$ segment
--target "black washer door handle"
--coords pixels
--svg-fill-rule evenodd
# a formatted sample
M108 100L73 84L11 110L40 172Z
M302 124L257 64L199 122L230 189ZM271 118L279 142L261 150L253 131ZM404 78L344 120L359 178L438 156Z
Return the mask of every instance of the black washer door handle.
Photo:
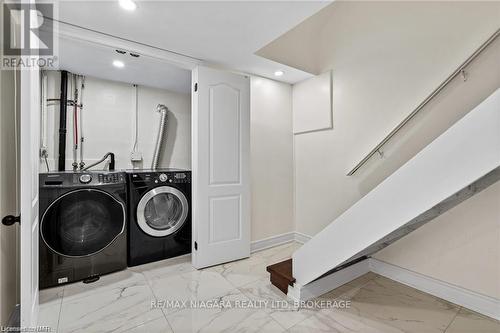
M2 220L2 224L7 225L5 226L10 226L16 223L16 222L20 223L20 216L19 216L7 215L9 216L5 216Z

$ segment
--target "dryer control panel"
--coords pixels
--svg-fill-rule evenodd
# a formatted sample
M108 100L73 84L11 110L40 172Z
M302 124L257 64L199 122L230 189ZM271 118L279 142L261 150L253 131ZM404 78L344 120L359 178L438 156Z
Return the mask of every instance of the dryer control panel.
M191 172L187 171L163 171L156 171L154 172L139 172L131 174L131 181L135 183L136 182L148 183L163 184L176 184L191 183Z
M188 183L190 182L190 178L188 173L182 172L177 172L173 173L160 173L156 180L157 181L163 183Z

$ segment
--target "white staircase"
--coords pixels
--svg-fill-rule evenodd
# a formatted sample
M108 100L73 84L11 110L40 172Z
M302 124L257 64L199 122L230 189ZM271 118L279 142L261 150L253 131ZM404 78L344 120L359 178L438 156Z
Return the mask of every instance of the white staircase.
M415 156L345 212L293 254L293 275L295 282L293 287L295 291L330 272L339 271L339 266L346 267L351 262L358 262L348 269L360 272L341 278L343 284L363 271L361 259L372 254L426 223L450 208L500 179L500 88L494 93Z

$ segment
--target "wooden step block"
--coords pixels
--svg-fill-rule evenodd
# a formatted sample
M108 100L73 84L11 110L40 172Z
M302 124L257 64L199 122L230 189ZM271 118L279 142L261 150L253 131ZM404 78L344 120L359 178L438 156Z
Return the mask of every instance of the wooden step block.
M292 265L292 259L289 259L269 266L265 269L270 273L270 282L284 293L287 294L288 290L288 286L292 286L296 279L291 275L293 274Z

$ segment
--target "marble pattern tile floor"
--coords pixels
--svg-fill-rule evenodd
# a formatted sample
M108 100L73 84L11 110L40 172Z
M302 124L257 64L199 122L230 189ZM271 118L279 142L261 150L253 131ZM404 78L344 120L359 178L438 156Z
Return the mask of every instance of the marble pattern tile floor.
M349 301L351 306L347 308L300 308L288 299L276 288L270 284L266 266L289 258L294 251L301 246L297 243L289 243L255 253L249 258L197 271L190 264L190 255L139 266L104 276L93 284L74 283L64 286L42 290L40 296L39 325L48 326L56 333L80 332L92 333L105 332L208 332L352 332L381 333L400 332L431 333L435 332L454 333L476 332L481 333L500 333L500 322L483 316L440 299L372 273L367 274L316 299L318 301Z

